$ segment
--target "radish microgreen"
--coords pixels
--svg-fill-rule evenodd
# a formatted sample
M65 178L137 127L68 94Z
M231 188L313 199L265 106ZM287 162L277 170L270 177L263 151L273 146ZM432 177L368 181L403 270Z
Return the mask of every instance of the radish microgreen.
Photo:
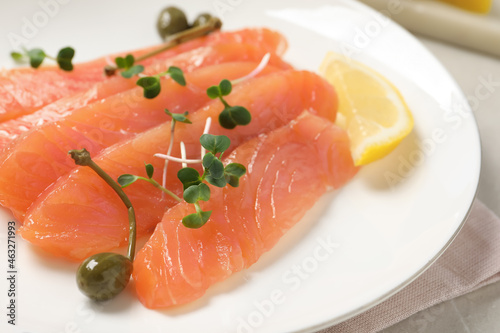
M228 129L232 129L239 125L246 125L250 123L251 119L251 115L249 111L245 108L241 106L230 106L223 97L230 94L232 90L232 85L230 81L226 79L224 79L217 85L212 86L207 89L207 95L212 99L218 99L223 103L224 107L223 111L219 114L219 122L222 127Z
M135 75L137 75L145 70L143 65L135 65L135 58L132 54L128 54L124 57L117 57L116 56L115 61L117 68L122 69L121 73L120 73L122 77L126 78L130 78Z
M190 124L191 122L187 117L188 113L172 113L168 110L165 110L166 114L172 117L171 132L171 137L167 155L157 154L155 156L166 158L165 165L171 160L182 163L201 164L203 172L201 175L197 169L190 167L183 167L178 171L177 176L183 186L183 199L187 202L195 205L196 213L185 216L182 220L183 225L189 228L199 228L207 222L211 214L211 211L203 211L198 201L209 201L211 192L209 185L220 187L231 186L236 188L239 184L239 178L243 176L246 172L246 168L242 165L238 163L231 163L225 166L222 164L222 157L225 151L230 147L231 143L230 139L224 135L214 135L206 133L201 135L199 140L204 152L202 159L196 160L182 158L178 158L170 156L174 140L175 123L179 122ZM146 173L147 177L129 174L124 174L118 177L118 184L124 188L129 186L138 180L142 180L148 182L168 195L179 202L183 201L178 196L165 187L166 169L164 169L162 186L153 179L154 169L151 164L145 164Z
M72 59L73 59L75 52L73 48L69 47L66 47L61 49L56 57L53 57L45 53L46 52L39 48L34 48L29 50L25 49L21 52L11 52L11 57L17 62L22 63L29 62L31 67L36 69L43 63L46 58L53 60L58 64L59 68L65 71L72 71L73 69Z
M186 82L182 70L179 68L174 66L170 66L167 71L161 73L153 76L146 76L139 79L136 84L144 89L143 92L143 96L148 99L152 99L158 96L161 92L161 88L160 77L169 75L177 83L182 86L186 86Z

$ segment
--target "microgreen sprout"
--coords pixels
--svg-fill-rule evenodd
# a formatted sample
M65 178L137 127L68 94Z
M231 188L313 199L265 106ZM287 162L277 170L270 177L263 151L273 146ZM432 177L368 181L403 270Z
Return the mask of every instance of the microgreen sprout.
M139 79L136 84L144 89L143 94L145 98L152 99L159 95L161 91L161 87L160 78L163 76L169 75L172 79L180 85L185 87L186 83L182 70L179 68L174 66L170 66L167 71L161 73L153 76L146 76Z
M114 253L99 253L91 256L84 260L77 270L77 282L78 286L83 293L90 298L97 301L104 301L113 298L123 290L129 282L133 267L133 262L135 254L136 236L136 222L134 209L132 204L120 185L115 182L110 176L91 159L90 154L85 148L80 150L72 150L68 152L77 165L86 166L90 167L99 176L114 190L123 202L128 211L129 225L129 240L127 256ZM148 171L148 175L152 175L151 169L147 167Z
M185 145L183 141L181 141L180 144L181 159L186 160L187 157ZM187 164L184 160L182 163L182 167L184 168L187 167Z
M139 64L140 65L135 65L135 58L132 54L128 54L124 57L119 57L115 58L116 67L123 70L120 73L122 77L127 78L131 78L131 77L140 73L144 71L144 66Z
M22 63L29 62L32 68L38 68L43 62L47 58L53 60L58 64L59 68L65 71L69 71L73 70L72 60L74 56L75 52L73 48L69 47L66 47L61 49L56 57L53 57L47 54L43 50L39 48L35 48L28 50L24 48L22 52L11 52L11 57L17 62Z
M221 160L224 153L230 146L231 142L227 136L221 135L203 134L200 138L200 143L207 152L202 158L203 174L199 174L198 170L189 167L185 167L179 170L177 176L183 185L184 191L183 197L186 202L194 204L196 212L188 215L183 218L182 222L186 227L193 228L199 228L207 222L211 215L211 211L203 211L199 205L199 201L208 201L210 198L210 188L204 181L211 185L222 188L229 184L231 186L236 188L239 184L239 178L246 173L246 168L242 165L238 163L231 163L224 166Z
M175 127L177 122L191 124L191 122L187 117L188 113L187 111L182 114L175 113L171 113L168 109L165 109L165 113L170 116L172 117L171 126L170 141L169 146L167 151L167 155L170 155L174 142ZM164 163L162 182L162 186L165 187L166 185L166 178L167 174L168 162L170 160L166 159Z
M237 79L231 81L232 85L235 85L242 82L246 80L254 77L260 73L267 65L269 62L271 55L270 53L266 53L261 60L257 67L248 74L244 76Z
M118 177L117 181L119 185L123 188L125 188L132 184L138 180L143 180L151 184L176 200L176 201L181 202L182 200L176 195L157 182L153 178L154 169L153 165L149 164L145 164L145 166L147 177L145 177L129 174L124 174Z
M232 90L232 84L228 79L224 79L217 85L212 86L207 89L207 95L212 99L218 98L223 103L224 107L223 111L219 115L219 122L222 127L228 129L232 129L239 125L246 125L250 123L251 119L251 115L249 111L245 108L241 106L230 106L223 97L230 94Z
M199 228L207 222L211 215L211 211L203 211L200 205L199 201L208 201L210 198L210 188L208 184L218 187L224 187L227 185L234 187L238 187L240 178L246 173L246 168L242 165L238 163L231 163L224 166L221 160L224 153L230 146L231 142L227 136L221 135L203 134L200 138L200 143L207 152L202 159L187 159L183 156L179 158L168 155L159 154L155 154L156 157L160 157L172 161L189 164L193 163L202 164L203 170L201 176L197 169L190 167L183 167L178 171L177 176L183 186L183 200L194 205L196 212L185 216L182 220L183 225L189 228ZM179 197L153 179L154 170L152 164L146 164L146 177L128 174L125 174L118 177L118 183L124 188L139 180L143 180L150 183L179 202L183 201Z

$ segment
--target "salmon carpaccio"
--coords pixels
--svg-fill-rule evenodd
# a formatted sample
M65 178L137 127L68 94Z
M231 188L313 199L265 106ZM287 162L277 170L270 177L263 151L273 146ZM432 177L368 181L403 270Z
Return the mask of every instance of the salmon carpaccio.
M4 151L0 165L0 203L6 208L10 209L16 219L22 223L27 209L40 193L61 176L72 170L75 166L74 161L67 155L69 150L84 147L94 156L103 149L164 122L170 118L164 113L165 108L174 113L181 113L187 110L196 110L210 101L205 90L223 79L236 79L249 73L259 64L255 62L232 62L206 67L185 75L187 87L181 86L170 78L162 79L162 93L154 99L146 99L142 97L142 88L138 87L116 95L77 110L58 121L48 123L37 127L14 142ZM270 66L261 73L262 75L280 69L290 68L276 56L271 62L278 67ZM258 60L262 54L257 53L254 60Z
M210 286L255 263L263 253L271 249L286 231L293 227L329 188L338 188L352 178L356 171L350 152L349 139L345 131L323 119L306 112L287 126L256 138L236 148L224 163L237 162L247 166L247 173L240 180L239 187L211 188L211 200L202 203L202 210L212 210L211 217L201 229L192 229L184 227L181 221L184 216L195 212L194 206L183 202L169 209L146 244L135 256L133 273L137 294L141 302L148 308L161 308L190 302L202 296Z
M52 254L74 260L80 260L96 253L110 251L127 243L128 235L127 211L114 191L89 168L79 167L62 177L40 195L27 212L24 224L19 231L22 237ZM288 70L270 74L261 78L251 79L234 87L232 92L226 99L229 104L246 106L252 115L252 120L248 126L240 126L235 130L222 129L217 121L213 122L210 133L217 135L225 134L231 138L231 149L252 138L287 124L306 109L334 122L337 108L337 98L332 86L322 78L312 72ZM154 178L161 183L162 160L152 156L156 153L166 153L170 139L170 123L167 122L135 137L106 149L92 159L115 179L125 173L145 176L144 163L152 163L156 170ZM166 209L178 202L144 182L139 180L125 189L136 211L138 237L148 235L161 219ZM207 117L217 119L223 107L219 100L215 100L191 116L192 124L179 123L176 128L175 137L177 142L183 141L186 145L187 157L198 158L200 153L199 139L203 131ZM167 188L181 196L182 185L175 177L181 165L170 162L167 177ZM177 143L171 152L175 156L181 156Z
M76 64L72 72L65 72L54 66L43 66L37 69L27 68L4 70L0 72L0 122L31 113L63 97L89 89L96 83L107 79L103 73L103 68L107 63L106 56L86 63ZM262 29L248 29L232 32L216 32L181 44L173 48L140 62L146 66L162 61L180 53L204 46L225 43L252 43L261 47L275 50L280 55L286 48L286 42L283 36L276 32L264 28ZM157 48L161 45L134 51L121 53L120 56L129 53L139 56ZM115 81L128 80L120 77L113 77ZM111 55L112 60L118 55Z
M22 134L41 124L57 120L93 103L117 94L137 87L135 79L125 79L118 76L106 81L98 83L88 90L58 100L32 113L0 123L0 152L8 144ZM171 66L180 67L186 74L194 70L216 64L235 61L258 61L267 53L273 54L269 63L285 68L291 67L284 64L274 52L275 50L249 44L239 43L226 43L202 47L176 55L148 67L145 71L149 76L166 71Z

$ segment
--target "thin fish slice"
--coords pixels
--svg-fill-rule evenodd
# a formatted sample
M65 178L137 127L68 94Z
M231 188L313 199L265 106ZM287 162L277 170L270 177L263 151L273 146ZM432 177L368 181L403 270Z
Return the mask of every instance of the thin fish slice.
M0 203L14 214L15 218L22 222L26 211L33 201L52 183L75 167L74 161L69 157L67 151L85 146L94 156L103 149L171 119L164 112L165 108L175 113L182 113L188 110L196 110L210 101L205 90L211 85L218 84L223 78L236 79L249 73L259 64L255 62L236 62L207 67L186 75L187 86L183 87L171 79L165 79L162 83L162 93L157 97L149 100L144 98L140 87L118 94L75 111L58 121L45 124L34 129L12 144L3 155L0 164ZM281 68L289 68L277 56L273 62ZM277 70L277 67L269 67L261 75Z
M117 76L104 82L97 83L89 90L66 97L48 105L33 113L0 123L0 151L19 136L37 126L60 119L81 108L85 107L121 92L136 88L137 78L125 79ZM272 52L271 64L286 68L290 67L282 62L271 50L250 44L234 43L226 43L209 46L205 46L179 54L149 67L146 73L152 75L164 72L171 66L180 67L184 72L188 73L194 70L216 64L234 61L258 61L268 52ZM140 96L136 96L135 101L139 100Z
M239 188L212 188L210 201L202 204L204 210L213 210L209 221L200 229L190 229L183 226L181 221L184 216L195 212L194 206L184 202L173 207L167 211L151 237L135 258L133 276L139 300L148 308L161 308L190 302L202 296L210 286L255 263L263 253L271 249L288 230L293 227L327 190L340 187L353 177L356 171L350 152L349 139L345 131L323 119L306 112L286 126L256 138L236 148L224 163L238 162L247 165L247 174L241 178Z
M0 151L6 147L11 141L35 127L64 117L79 109L117 94L137 87L135 78L125 80L119 77L115 77L104 82L97 83L89 90L60 99L32 113L0 123ZM165 71L171 66L179 67L186 73L208 66L221 63L235 61L258 61L268 52L272 53L270 64L286 68L290 68L273 53L274 51L250 44L234 43L227 43L217 45L205 46L177 55L148 68L146 74L157 74Z
M61 98L89 89L96 83L106 80L102 70L108 62L105 57L84 63L75 64L73 72L65 72L54 66L43 66L39 69L23 68L4 70L0 72L0 122L31 113ZM165 60L174 55L207 45L213 45L223 43L253 43L269 50L274 49L280 54L286 49L286 41L279 33L264 29L245 29L240 31L230 32L217 32L189 41L141 62L146 66L152 65L156 62ZM125 52L121 55L129 53L139 56L157 48L160 45L135 51ZM113 61L116 55L109 56Z
M93 171L85 167L80 167L62 177L37 198L29 210L20 233L24 238L52 254L74 260L80 260L92 254L112 250L127 243L128 234L127 212L119 198ZM226 101L231 105L241 105L247 107L254 117L248 126L240 126L233 130L225 130L216 122L223 105L217 99L190 117L192 124L177 124L175 136L176 143L172 152L173 156L180 156L178 143L182 141L186 144L187 156L191 158L200 158L200 139L207 117L214 119L210 133L215 134L225 134L232 139L231 149L252 138L286 124L307 109L334 122L337 105L337 98L332 86L312 72L288 70L270 74L261 78L256 78L235 86ZM132 139L113 146L94 157L95 161L115 179L121 174L128 173L145 176L144 163L152 163L156 170L154 177L160 183L163 160L152 156L156 153L166 153L170 139L170 124L168 122L139 135ZM161 192L144 181L138 181L125 189L135 208L138 222L137 231L139 237L148 235L161 219L166 209L178 203L168 196L162 196ZM181 165L171 162L168 169L167 188L181 196L182 186L175 176Z

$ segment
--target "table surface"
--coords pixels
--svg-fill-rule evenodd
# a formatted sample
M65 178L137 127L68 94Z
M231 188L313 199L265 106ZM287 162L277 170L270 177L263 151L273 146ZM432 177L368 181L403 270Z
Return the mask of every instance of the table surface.
M480 182L477 197L500 217L500 157L499 151L500 132L500 58L496 58L469 50L452 46L439 41L429 39L417 35L418 39L440 60L461 87L466 96L474 97L484 79L496 82L493 92L485 99L472 106L479 128L482 144L482 162ZM403 333L408 332L443 333L482 332L487 333L500 332L500 282L440 304L426 310L422 311L395 325L382 331L381 333ZM490 15L500 21L500 0L494 0L493 10Z

